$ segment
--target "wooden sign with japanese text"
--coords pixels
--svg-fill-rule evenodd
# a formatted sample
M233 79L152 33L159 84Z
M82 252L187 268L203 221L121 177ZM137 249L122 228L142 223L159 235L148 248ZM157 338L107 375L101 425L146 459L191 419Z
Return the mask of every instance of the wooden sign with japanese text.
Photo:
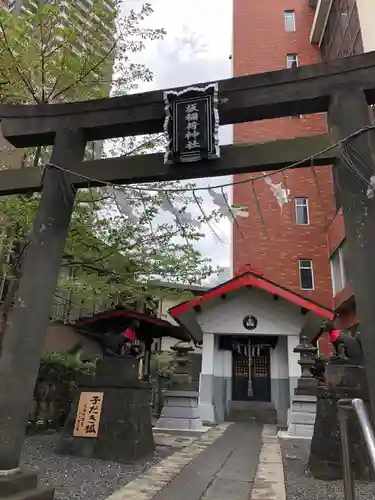
M168 142L165 157L165 164L173 164L216 159L220 157L220 152L218 134L219 123L218 104L218 84L211 84L204 87L189 87L179 91L164 91L165 111L165 119L164 128Z
M104 392L82 392L80 396L73 435L76 437L97 437L99 428Z

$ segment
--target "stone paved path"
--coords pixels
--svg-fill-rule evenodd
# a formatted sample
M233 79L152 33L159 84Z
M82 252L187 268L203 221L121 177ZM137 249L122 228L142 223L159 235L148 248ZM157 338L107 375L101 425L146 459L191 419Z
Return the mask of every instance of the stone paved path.
M110 496L107 500L249 500L258 461L261 444L261 436L262 426L254 422L232 424L226 423L215 427L201 438L169 457L150 469L144 474Z
M254 484L251 493L250 500L286 500L285 483L281 449L277 434L276 426L272 425L264 425L261 438L262 443Z

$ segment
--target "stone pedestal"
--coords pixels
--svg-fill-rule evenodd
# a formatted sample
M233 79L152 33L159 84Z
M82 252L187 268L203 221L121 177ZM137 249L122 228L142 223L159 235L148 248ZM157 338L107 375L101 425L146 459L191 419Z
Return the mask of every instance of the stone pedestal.
M313 435L316 415L316 397L306 395L304 396L294 396L291 407L288 413L288 427L287 431L281 434L280 437L298 439L311 439Z
M317 412L309 459L309 468L312 474L316 479L331 480L338 480L343 478L341 445L337 405L339 400L343 398L362 398L369 409L368 391L364 368L360 366L328 363L326 371L327 387L317 387ZM354 478L366 480L371 479L371 469L368 459L366 449L355 413L351 412L348 418L348 430L353 474Z
M27 500L54 500L54 490L49 488L42 487L38 487L36 473L20 470L12 474L0 475L0 499Z
M65 426L63 438L60 444L60 452L90 458L96 458L126 463L130 463L149 455L154 451L154 444L151 419L151 390L149 384L138 380L137 363L131 356L119 359L107 358L97 361L96 378L92 381L87 381L76 390L70 414ZM75 437L74 433L77 410L80 396L82 392L103 392L103 400L97 437Z
M183 391L173 390L171 391L167 391L164 395L164 405L159 419L155 427L155 430L161 430L190 431L201 432L205 430L203 427L198 411L198 401L199 393L194 391Z
M189 344L179 343L171 348L177 353L176 357L177 367L172 377L172 382L171 389L164 394L164 405L159 419L154 429L157 430L162 430L192 432L203 432L205 431L200 418L198 410L198 402L199 394L195 389L188 368L189 360L187 355L192 349Z
M316 393L318 381L311 375L311 368L314 364L315 357L317 349L309 343L307 337L303 337L300 345L298 345L293 351L299 353L301 357L299 361L302 371L293 397L291 406L288 412L288 428L286 432L279 433L281 438L292 438L311 439L313 435L316 413Z

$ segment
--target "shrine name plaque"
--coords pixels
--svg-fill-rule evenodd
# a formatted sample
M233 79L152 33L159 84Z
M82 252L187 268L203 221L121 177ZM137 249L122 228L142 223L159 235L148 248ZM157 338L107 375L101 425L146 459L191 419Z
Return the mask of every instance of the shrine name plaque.
M167 138L167 144L164 163L169 164L175 164L217 159L220 157L219 138L218 134L219 124L218 97L218 84L214 83L202 88L198 86L185 88L179 91L173 90L164 92L165 114L164 130Z
M99 427L104 393L102 392L81 392L76 417L73 436L78 437L94 438L98 436Z

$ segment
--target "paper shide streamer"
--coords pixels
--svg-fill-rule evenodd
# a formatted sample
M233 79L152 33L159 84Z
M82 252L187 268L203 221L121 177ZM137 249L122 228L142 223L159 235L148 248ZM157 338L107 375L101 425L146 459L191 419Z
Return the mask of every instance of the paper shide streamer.
M184 225L189 225L197 227L201 227L201 223L198 219L193 219L192 214L188 212L177 209L179 208L174 207L169 197L167 192L165 192L160 194L162 201L161 208L162 210L171 213L175 217L179 224Z
M210 229L216 240L221 244L225 244L225 242L223 238L218 234L214 226L209 219L204 211L204 210L199 200L195 191L193 191L193 197L200 211L203 218L203 219Z
M228 202L227 197L224 191L224 187L221 187L221 193L215 192L212 188L208 188L208 191L211 197L213 202L218 208L221 214L226 217L232 222L236 225L243 238L244 236L243 232L236 219L236 215L238 215L241 211L244 217L249 216L244 214L242 207L237 207L234 209L230 206Z
M280 183L274 184L269 176L265 176L265 181L268 185L270 188L280 207L282 212L283 206L284 204L288 204L290 202L289 198L290 192L290 190L283 187L282 183Z
M221 214L226 217L231 221L235 221L237 216L244 217L248 217L249 213L244 206L230 206L227 200L227 198L224 192L219 193L215 192L212 188L208 188L208 191L214 203L218 208Z
M118 209L120 213L126 217L128 221L134 224L138 224L139 220L132 207L127 200L126 195L122 191L118 190L111 186L107 188L111 196L113 197Z

